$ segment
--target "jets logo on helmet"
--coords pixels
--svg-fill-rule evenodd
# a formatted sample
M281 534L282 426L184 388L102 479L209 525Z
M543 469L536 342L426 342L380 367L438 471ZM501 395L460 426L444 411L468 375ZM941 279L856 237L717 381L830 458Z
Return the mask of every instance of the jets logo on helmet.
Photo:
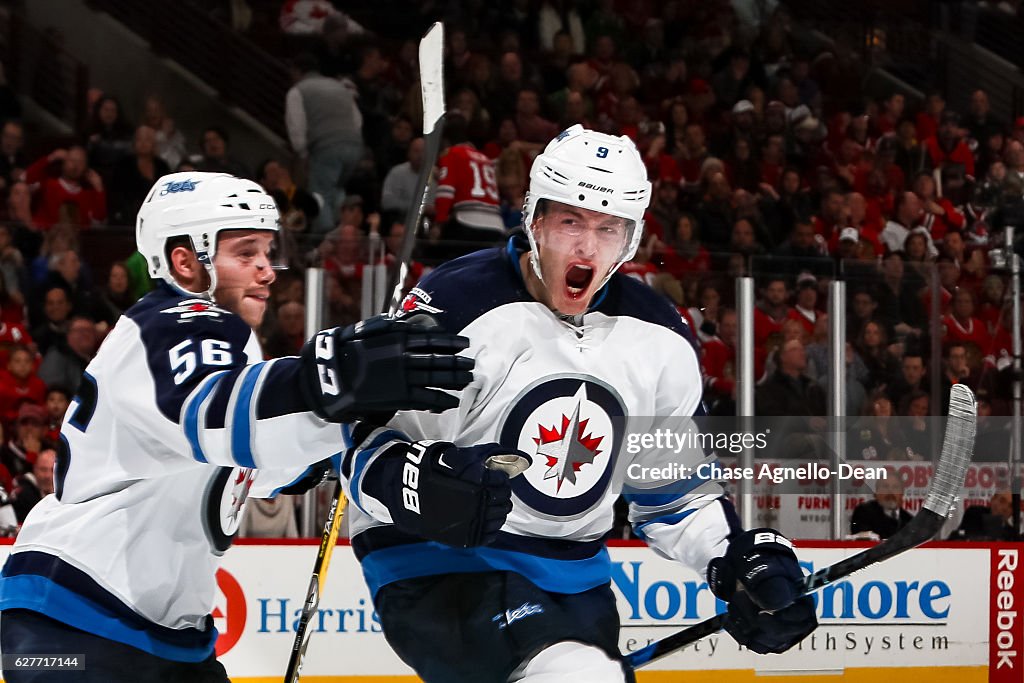
M204 295L212 299L217 280L214 264L219 233L228 230L264 230L279 233L279 213L274 199L257 183L222 173L185 172L166 175L156 181L139 211L136 226L137 248L146 260L150 276L177 285L165 252L168 239L187 236L198 259L210 276L210 285ZM281 253L272 256L274 269L284 267Z
M200 181L194 181L190 179L182 181L172 181L164 184L164 188L160 193L161 196L171 193L186 192L190 192L195 190Z

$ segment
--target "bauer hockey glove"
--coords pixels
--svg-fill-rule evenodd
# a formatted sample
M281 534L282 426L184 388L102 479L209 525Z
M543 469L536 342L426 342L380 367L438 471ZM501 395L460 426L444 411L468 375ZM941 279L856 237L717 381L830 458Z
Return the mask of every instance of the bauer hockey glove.
M347 327L321 331L303 347L301 354L304 396L310 409L321 418L335 422L348 422L360 417L389 415L399 410L418 410L441 411L457 407L458 398L440 390L461 390L472 381L473 359L455 355L469 346L469 340L414 321L394 320L381 315Z
M499 463L509 462L511 456L524 464L518 471L524 470L531 460L523 453L494 443L460 448L449 442L413 442L384 458L378 458L363 477L362 490L385 503L397 528L403 532L456 547L469 547L489 544L494 540L512 508L509 469Z
M817 627L814 603L810 596L801 597L803 589L803 574L790 541L777 531L765 527L744 532L732 539L724 556L712 559L707 570L708 585L716 596L729 603L725 627L738 643L759 654L782 653L798 643Z

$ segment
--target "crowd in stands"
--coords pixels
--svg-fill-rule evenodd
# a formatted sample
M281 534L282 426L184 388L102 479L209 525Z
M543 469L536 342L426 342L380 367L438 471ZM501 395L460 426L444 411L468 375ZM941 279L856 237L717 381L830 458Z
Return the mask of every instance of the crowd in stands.
M444 68L449 112L429 241L418 253L411 282L440 259L501 239L518 226L532 161L558 131L575 124L634 139L647 165L654 188L643 245L623 270L667 295L700 338L707 402L716 415L735 412L736 275L755 275L758 293L755 327L758 414L823 415L828 363L827 284L839 276L848 281L847 414L878 417L939 415L932 398L961 381L978 391L984 413L1009 415L1011 337L1005 272L991 266L1002 247L1002 229L1024 202L1024 118L1004 122L993 115L985 89L971 92L969 109L953 112L939 90L918 101L899 89L866 92L858 53L805 32L781 5L765 16L739 11L727 0L664 3L647 0L520 0L492 5L456 0L429 3L394 20L400 3L381 1L372 21L357 22L325 1L286 2L281 8L282 45L295 82L284 103L290 153L248 169L232 152L230 130L213 122L196 136L182 133L158 94L94 93L89 125L72 145L40 150L17 117L3 121L0 138L0 406L6 438L0 455L0 486L18 492L47 448L84 367L113 322L151 286L137 255L97 270L80 258L80 235L103 226L130 226L153 180L174 170L223 171L256 180L278 200L293 269L279 277L263 336L267 356L296 353L303 343L303 268L316 264L327 269L327 310L332 325L359 319L363 272L369 264L394 262L424 154L415 45L429 18L445 19L447 30ZM925 458L926 447L894 446L882 426L864 457ZM243 32L252 24L246 2L233 2L223 20ZM142 120L127 122L120 100L145 95Z

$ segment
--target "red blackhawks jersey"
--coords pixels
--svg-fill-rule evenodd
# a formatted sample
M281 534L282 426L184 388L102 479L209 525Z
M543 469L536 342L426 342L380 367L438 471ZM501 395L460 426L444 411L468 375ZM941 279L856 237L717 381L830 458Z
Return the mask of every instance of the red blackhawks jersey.
M474 148L471 144L460 144L452 146L439 160L438 185L435 197L435 216L438 223L443 224L452 218L467 226L479 228L491 228L504 232L504 226L500 213L499 198L494 161Z

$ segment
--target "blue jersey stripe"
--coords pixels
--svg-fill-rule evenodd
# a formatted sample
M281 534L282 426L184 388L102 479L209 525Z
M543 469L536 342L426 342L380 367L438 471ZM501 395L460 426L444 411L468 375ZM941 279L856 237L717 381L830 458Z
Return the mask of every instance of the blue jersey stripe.
M603 547L592 557L578 560L558 560L533 556L525 553L482 547L461 549L433 542L426 542L393 547L372 552L362 559L362 569L372 596L383 586L400 580L440 574L509 571L520 574L542 589L553 593L576 594L609 583L611 574L611 562L607 549Z
M213 655L217 634L216 627L208 635L208 643L201 647L184 647L162 641L146 630L130 624L103 608L72 591L41 576L31 575L17 575L0 578L0 611L7 609L28 609L88 633L131 646L162 658L174 661L194 663L203 661Z
M199 435L200 428L199 423L199 415L202 404L217 387L219 383L218 378L227 371L221 371L210 376L193 396L191 401L186 406L183 419L185 434L191 447L193 458L199 462L207 464L208 460L203 452Z
M689 509L662 516L649 520L635 526L634 530L639 537L646 540L646 535L643 531L649 526L655 524L660 524L671 525L675 524L696 512L696 508Z
M251 425L253 409L253 399L255 387L260 375L266 367L266 362L252 365L245 375L240 386L232 414L233 418L231 430L231 451L234 461L241 467L252 468L256 467L252 450L252 441Z
M378 434L368 445L357 452L353 461L352 473L350 479L351 496L354 504L365 512L360 500L360 489L362 477L369 462L383 444L393 440L409 441L407 437L397 430L387 429Z

